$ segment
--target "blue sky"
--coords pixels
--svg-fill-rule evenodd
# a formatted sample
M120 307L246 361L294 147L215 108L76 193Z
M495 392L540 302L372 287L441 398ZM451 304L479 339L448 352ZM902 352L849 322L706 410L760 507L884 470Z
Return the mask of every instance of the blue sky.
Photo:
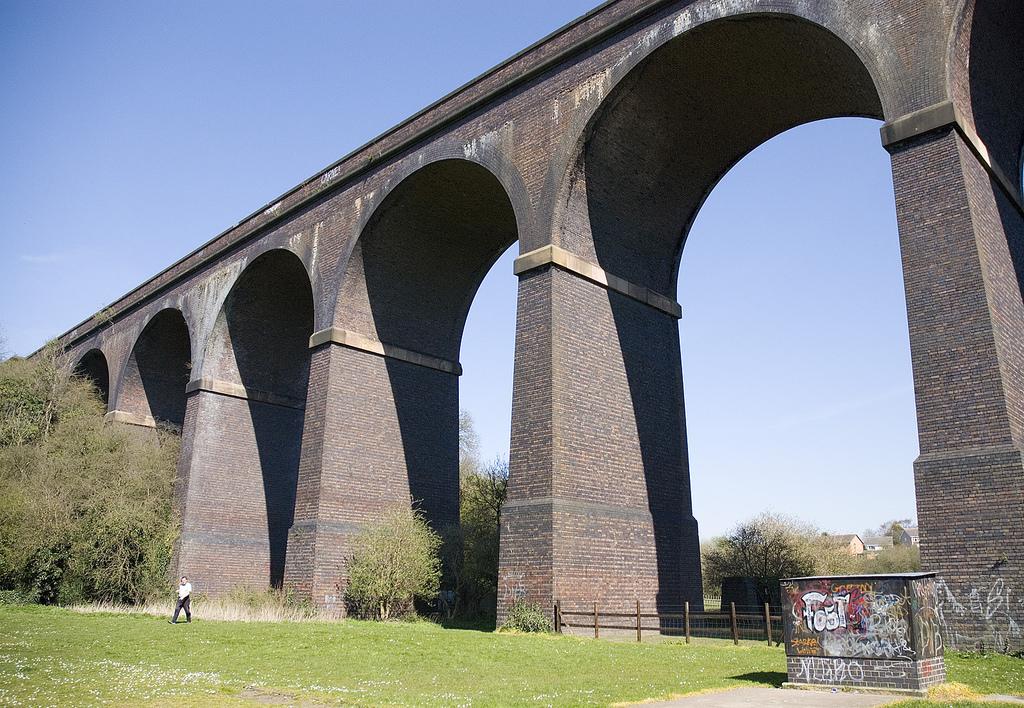
M10 0L0 4L0 213L0 328L11 352L24 354L77 323L284 191L439 97L591 8L593 0L485 2L158 2L66 2ZM699 214L683 256L678 293L695 512L705 538L765 509L793 514L832 531L859 531L889 518L914 515L912 464L917 448L908 338L888 157L880 145L876 121L845 119L811 124L781 135L752 152L723 179ZM462 404L474 415L486 457L508 455L516 280L512 273L513 247L491 271L473 305L463 346Z

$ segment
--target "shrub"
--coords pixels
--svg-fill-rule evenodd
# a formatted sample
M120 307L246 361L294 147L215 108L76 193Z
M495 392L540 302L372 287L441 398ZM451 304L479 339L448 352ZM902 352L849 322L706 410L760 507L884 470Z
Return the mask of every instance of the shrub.
M18 605L33 604L38 602L38 598L31 594L22 590L0 590L0 606L5 605Z
M164 431L136 431L103 423L103 405L92 383L71 375L68 363L60 351L51 346L31 360L10 360L0 363L0 589L15 589L44 603L68 604L88 600L138 602L163 589L177 528L170 507L180 440Z
M507 617L499 631L514 631L532 633L553 631L551 621L547 613L537 604L520 600L516 600L509 609Z
M916 572L921 570L920 548L918 546L896 545L891 548L883 550L875 554L864 554L854 558L851 567L852 571L861 574L886 574L908 572Z
M739 525L727 536L714 539L702 545L701 553L705 587L711 589L718 588L725 577L744 577L754 579L765 602L771 596L769 590L776 587L780 578L820 574L824 575L848 572L850 560L838 543L822 535L819 530L808 524L781 515L764 514Z
M352 611L360 617L386 621L412 612L414 600L435 601L440 589L441 563L439 555L442 540L428 525L421 512L403 507L395 507L386 512L380 521L362 531L353 541L353 552L348 563L348 581L345 593L346 599Z

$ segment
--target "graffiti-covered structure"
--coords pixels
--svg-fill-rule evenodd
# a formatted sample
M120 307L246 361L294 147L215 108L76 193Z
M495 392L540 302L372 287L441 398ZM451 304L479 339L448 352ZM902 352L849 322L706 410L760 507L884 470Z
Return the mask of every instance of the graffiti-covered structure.
M930 573L912 574L798 578L782 581L783 616L789 683L795 686L843 686L923 693L928 687L945 681L942 634L935 602L936 594L935 575Z

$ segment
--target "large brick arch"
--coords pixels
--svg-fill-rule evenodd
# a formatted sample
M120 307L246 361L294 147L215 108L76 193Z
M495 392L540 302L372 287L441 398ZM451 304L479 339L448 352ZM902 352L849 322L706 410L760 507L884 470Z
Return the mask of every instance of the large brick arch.
M163 424L179 431L184 421L186 402L186 387L190 379L192 344L188 326L181 312L176 309L166 309L159 312L148 321L135 343L120 376L117 388L116 409L123 422L149 426Z
M727 171L754 148L790 128L817 120L838 117L883 118L883 106L869 70L845 41L827 29L802 18L781 14L743 15L702 24L659 47L630 72L603 101L584 132L563 182L553 228L559 245L628 280L669 296L674 292L683 242L701 204Z
M992 161L996 163L1019 194L1022 188L1022 170L1024 163L1024 87L1024 55L1020 38L1024 33L1024 12L1016 0L963 0L958 13L956 25L949 48L948 77L950 95L962 113L962 118L976 133L985 146Z
M509 196L497 177L483 165L463 159L443 159L425 165L396 184L368 219L353 248L342 279L334 329L315 335L310 394L326 396L322 411L311 404L307 418L295 524L291 543L306 550L290 557L288 579L323 604L337 608L344 581L342 563L350 531L373 519L388 505L412 500L438 530L458 523L458 357L463 328L473 296L492 264L518 237L517 218Z
M100 348L93 348L86 352L77 362L74 368L75 374L88 380L94 385L104 404L107 405L109 400L110 386L109 368L106 357Z
M517 239L517 220L505 188L487 168L468 160L450 159L433 162L412 173L393 188L365 225L346 264L335 320L338 327L368 334L384 342L446 359L457 361L465 319L480 282L500 255Z
M241 273L233 285L218 315L206 349L203 377L238 384L252 391L259 391L290 399L300 405L305 397L308 374L308 340L313 331L313 299L310 280L304 264L293 252L283 249L271 249L257 256Z
M256 587L279 586L283 580L289 528L292 522L309 366L308 342L313 330L313 299L309 276L301 260L288 250L272 249L255 258L237 278L223 304L206 347L202 377L190 382L186 426L188 443L181 464L183 524L178 563L180 570L201 577L204 586L213 591L242 584Z

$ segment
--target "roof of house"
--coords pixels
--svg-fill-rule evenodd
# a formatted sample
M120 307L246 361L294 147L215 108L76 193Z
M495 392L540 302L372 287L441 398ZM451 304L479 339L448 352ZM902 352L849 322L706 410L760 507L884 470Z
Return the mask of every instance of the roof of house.
M903 531L912 536L919 535L918 529L917 525L912 527L905 527Z
M891 536L868 536L863 538L864 546L878 546L884 548L890 548L894 545Z
M848 544L854 539L860 540L860 536L857 534L832 534L827 537L843 544Z

